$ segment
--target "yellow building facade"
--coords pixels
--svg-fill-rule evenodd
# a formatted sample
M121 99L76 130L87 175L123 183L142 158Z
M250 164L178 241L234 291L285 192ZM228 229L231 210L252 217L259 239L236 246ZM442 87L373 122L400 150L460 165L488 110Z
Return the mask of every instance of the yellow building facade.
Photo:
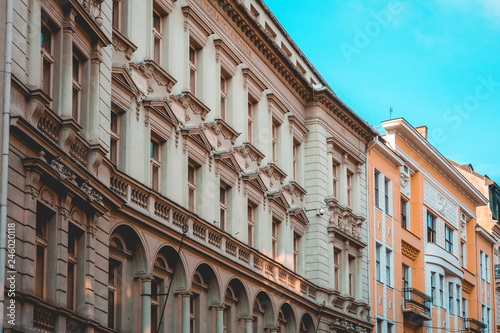
M371 313L376 332L493 332L492 328L496 327L494 294L493 253L494 240L477 222L477 208L487 204L488 199L469 182L426 139L427 127L414 128L402 118L382 122L385 134L369 147L368 166L370 239Z

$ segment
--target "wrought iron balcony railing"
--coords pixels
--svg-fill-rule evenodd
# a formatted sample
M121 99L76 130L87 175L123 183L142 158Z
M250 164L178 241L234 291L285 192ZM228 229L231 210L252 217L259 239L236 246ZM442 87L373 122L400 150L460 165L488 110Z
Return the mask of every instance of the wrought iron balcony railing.
M463 326L466 330L468 332L473 332L478 333L485 332L487 326L478 320L471 318L465 318L463 321Z
M403 291L404 298L403 302L403 311L406 313L413 313L412 318L416 321L429 320L431 317L431 311L430 306L432 302L432 298L424 293L414 288L404 288Z
M495 267L495 279L500 279L500 264L495 264L494 269Z

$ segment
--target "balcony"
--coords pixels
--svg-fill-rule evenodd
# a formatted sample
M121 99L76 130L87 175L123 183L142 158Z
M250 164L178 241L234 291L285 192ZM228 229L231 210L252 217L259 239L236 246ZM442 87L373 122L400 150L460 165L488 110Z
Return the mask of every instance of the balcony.
M467 318L463 320L463 326L466 332L473 332L478 333L487 331L486 330L486 325L479 321L475 319L471 318Z
M431 312L430 305L432 301L432 298L424 293L414 288L404 288L403 291L404 298L403 301L403 311L405 318L405 322L411 323L415 327L421 326L424 321L431 320Z

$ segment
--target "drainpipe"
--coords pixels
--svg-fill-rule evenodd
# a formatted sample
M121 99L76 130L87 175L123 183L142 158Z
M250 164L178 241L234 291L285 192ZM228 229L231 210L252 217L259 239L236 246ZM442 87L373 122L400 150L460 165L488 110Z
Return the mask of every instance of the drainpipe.
M367 202L366 209L366 213L368 224L368 239L370 239L370 231L371 233L370 224L370 219L371 217L369 211L369 196L370 198L369 187L370 187L368 179L369 179L368 158L369 150L375 146L378 142L378 134L373 140L369 142L365 151L366 156L365 169L365 176L367 181L366 202ZM370 265L370 255L371 251L369 243L368 246L367 265L368 283L368 304L370 308L368 316L371 324L371 314L372 310L371 301L371 288Z
M5 310L4 301L5 277L6 273L5 268L6 244L7 214L8 169L9 142L11 91L11 72L12 50L12 27L13 5L13 0L6 0L5 43L5 56L4 79L3 105L2 150L0 181L0 289L0 333L3 333L4 316Z

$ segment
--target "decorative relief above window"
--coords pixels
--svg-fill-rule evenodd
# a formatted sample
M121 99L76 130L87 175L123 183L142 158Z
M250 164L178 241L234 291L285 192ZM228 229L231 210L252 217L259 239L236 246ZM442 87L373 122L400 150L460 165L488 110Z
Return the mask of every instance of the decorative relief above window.
M174 112L180 116L182 120L184 120L187 126L200 128L202 127L207 115L211 110L200 101L191 93L187 91L175 96L172 96L174 102L182 108L182 110L180 110L174 106L173 107Z
M216 50L216 62L220 62L221 66L230 76L234 76L236 72L236 67L243 62L232 52L225 42L220 39L214 39L214 43Z
M265 89L267 89L263 82L248 68L243 68L242 71L244 79L244 89L247 89L250 96L257 102L261 99L262 93Z
M343 234L347 238L352 241L360 247L366 246L362 240L361 229L365 218L355 215L350 208L338 204L337 200L333 198L325 200L329 211L331 215L329 220L329 224L328 231L337 234Z
M267 95L268 103L268 111L278 123L278 124L282 124L284 120L284 116L288 111L287 107L280 101L274 93L270 93Z
M304 123L296 116L290 113L288 116L290 130L290 134L292 134L295 139L300 143L304 142L305 138L305 134L309 131L308 130Z
M226 152L233 152L233 146L240 133L237 132L232 128L224 121L221 119L217 119L208 125L211 130L216 134L217 138L217 151Z
M185 19L184 24L184 29L189 32L190 37L194 39L201 47L205 46L207 41L207 37L214 33L211 29L205 22L205 21L200 18L191 7L187 6L181 8Z

